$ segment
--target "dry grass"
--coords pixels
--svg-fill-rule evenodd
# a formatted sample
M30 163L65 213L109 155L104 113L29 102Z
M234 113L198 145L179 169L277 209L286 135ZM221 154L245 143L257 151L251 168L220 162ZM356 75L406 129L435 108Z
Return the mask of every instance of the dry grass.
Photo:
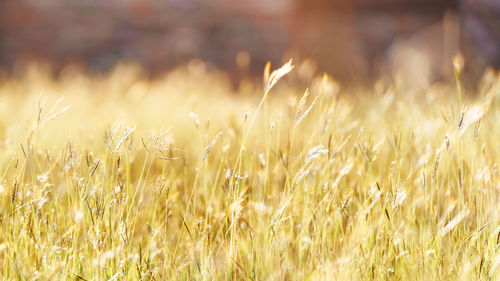
M205 71L202 64L198 62L172 72L160 80L143 80L133 67L119 67L107 77L90 77L68 69L57 81L34 69L0 83L0 275L3 280L320 280L500 280L500 200L497 163L500 159L500 102L500 75L492 71L487 72L475 96L464 94L454 81L409 93L401 87L381 81L370 91L340 91L338 85L326 76L309 80L309 91L293 85L298 76L295 72L275 84L293 68L289 65L276 72L265 72L265 92L249 83L235 96L222 74Z

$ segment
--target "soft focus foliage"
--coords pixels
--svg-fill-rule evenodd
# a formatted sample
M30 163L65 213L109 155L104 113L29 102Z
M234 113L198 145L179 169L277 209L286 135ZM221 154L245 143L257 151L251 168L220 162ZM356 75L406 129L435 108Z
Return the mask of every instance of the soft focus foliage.
M207 71L202 62L194 62L157 79L144 79L135 67L120 66L107 76L90 76L73 69L65 69L57 80L34 67L22 75L8 77L0 83L0 273L1 279L60 280L459 280L500 280L500 199L497 164L500 159L500 103L500 75L493 70L487 71L475 94L461 93L459 69L455 81L409 92L382 79L370 90L344 90L327 75L309 78L307 90L296 85L305 66L288 64L276 72L266 71L266 90L247 82L234 91L222 73Z

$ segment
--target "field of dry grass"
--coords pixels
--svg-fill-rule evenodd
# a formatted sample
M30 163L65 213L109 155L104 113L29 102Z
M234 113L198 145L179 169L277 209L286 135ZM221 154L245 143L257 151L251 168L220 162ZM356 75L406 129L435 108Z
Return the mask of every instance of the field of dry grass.
M460 84L460 65L456 66L457 81L436 84L424 89L405 90L403 86L382 80L371 89L342 89L331 77L319 75L308 80L308 90L293 82L306 70L286 64L278 70L264 75L264 86L247 83L238 90L233 89L221 73L208 71L198 61L155 80L143 79L132 66L122 66L106 76L90 76L68 69L56 80L35 69L0 81L0 278L4 280L500 280L500 184L497 179L500 156L500 74L491 70L486 72L476 93L463 93Z

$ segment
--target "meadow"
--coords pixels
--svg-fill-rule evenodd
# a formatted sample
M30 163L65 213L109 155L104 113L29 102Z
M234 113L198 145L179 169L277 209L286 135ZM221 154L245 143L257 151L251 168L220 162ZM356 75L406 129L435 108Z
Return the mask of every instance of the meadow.
M123 65L104 75L90 75L68 66L56 79L39 67L32 67L17 75L5 76L0 82L0 278L4 280L500 280L500 185L497 179L500 156L500 72L487 69L475 92L467 91L462 85L461 64L455 64L455 79L409 90L396 81L382 78L370 88L345 88L328 75L312 73L306 64L265 67L263 84L247 81L235 89L222 72L208 70L203 62L195 61L154 79L146 79L135 65Z

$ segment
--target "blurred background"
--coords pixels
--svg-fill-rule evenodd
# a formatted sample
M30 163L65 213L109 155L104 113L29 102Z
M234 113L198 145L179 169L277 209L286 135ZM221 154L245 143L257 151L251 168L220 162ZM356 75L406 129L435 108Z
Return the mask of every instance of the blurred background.
M87 0L1 0L0 5L0 65L9 72L24 62L35 60L49 62L56 70L69 63L81 64L93 71L104 71L121 61L139 62L150 73L160 73L192 59L202 59L211 67L236 72L261 75L265 62L269 60L276 65L291 57L300 61L308 59L315 70L327 72L340 81L351 82L367 81L383 74L390 74L412 83L428 83L448 77L452 74L451 58L460 50L465 54L467 71L480 74L486 66L500 67L500 0L233 0Z

